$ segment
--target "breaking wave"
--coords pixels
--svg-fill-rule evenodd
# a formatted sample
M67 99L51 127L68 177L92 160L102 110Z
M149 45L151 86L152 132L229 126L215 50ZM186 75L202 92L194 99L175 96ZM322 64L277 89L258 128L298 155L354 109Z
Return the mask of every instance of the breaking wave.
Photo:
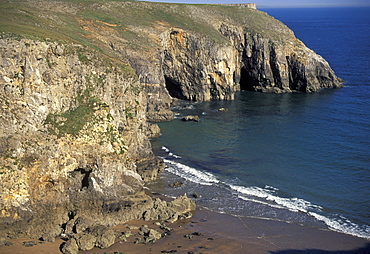
M337 215L333 215L332 218L323 214L323 207L313 204L306 200L295 197L292 198L282 197L278 195L279 189L272 186L266 186L263 188L255 186L243 186L231 184L220 180L214 174L188 166L176 161L176 160L182 157L173 154L167 147L162 147L162 149L167 155L164 159L166 166L165 170L188 181L205 186L212 186L224 189L234 196L241 200L257 203L268 206L272 208L290 210L288 211L302 213L326 224L329 229L339 232L363 238L370 239L370 226L366 225L361 226L354 223L342 216Z
M213 174L205 172L202 172L191 167L170 160L164 159L164 160L167 165L167 166L166 170L171 173L181 177L192 182L204 185L211 185L215 183L219 183L219 181Z

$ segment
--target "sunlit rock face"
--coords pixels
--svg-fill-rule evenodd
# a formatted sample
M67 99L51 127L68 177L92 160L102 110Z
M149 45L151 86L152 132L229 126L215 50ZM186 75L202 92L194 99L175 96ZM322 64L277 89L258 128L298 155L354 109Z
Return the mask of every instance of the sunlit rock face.
M97 221L114 224L114 219L110 222L103 216L98 214L112 203L123 203L116 208L123 211L121 220L139 218L145 209L132 209L142 204L131 200L149 199L143 192L143 182L154 180L163 167L163 163L152 154L151 148L146 132L146 99L134 74L104 62L104 58L79 46L40 42L25 39L18 41L4 38L0 41L1 53L1 77L0 81L1 93L0 141L1 191L1 219L12 232L12 226L22 225L22 231L40 237L45 234L60 234L63 229L62 225L70 219L71 215L80 216L87 212L95 215ZM144 162L153 166L144 170L136 165ZM49 223L40 223L48 217ZM151 204L147 200L143 204Z

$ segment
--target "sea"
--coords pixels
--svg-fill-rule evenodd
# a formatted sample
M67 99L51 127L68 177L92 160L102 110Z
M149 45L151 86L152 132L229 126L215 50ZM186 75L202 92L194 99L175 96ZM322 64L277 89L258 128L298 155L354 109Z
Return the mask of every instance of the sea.
M186 194L195 200L198 206L215 211L234 215L283 221L321 229L328 229L363 238L370 239L370 7L365 8L316 8L262 9L267 13L286 24L304 44L326 59L337 75L345 81L343 88L323 90L317 93L272 94L246 91L238 92L234 101L216 101L197 103L186 101L180 101L180 107L174 108L177 117L172 121L159 124L162 135L152 141L154 152L165 159L166 167L159 180L148 185L149 190L173 197ZM200 122L184 122L180 119L185 115L200 115ZM182 186L172 189L168 183L183 182Z

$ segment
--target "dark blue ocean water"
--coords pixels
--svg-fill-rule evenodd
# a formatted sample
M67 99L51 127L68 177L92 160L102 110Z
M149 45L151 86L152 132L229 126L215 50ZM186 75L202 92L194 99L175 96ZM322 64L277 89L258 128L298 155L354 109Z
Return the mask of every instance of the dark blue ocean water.
M223 101L199 103L182 102L190 107L181 110L177 109L178 117L173 121L160 124L162 136L153 141L153 147L157 155L164 157L168 166L160 180L148 186L154 191L173 196L196 193L200 194L197 204L218 211L238 215L273 219L293 222L320 228L326 228L370 239L370 20L370 8L325 8L323 9L265 9L267 13L283 22L295 32L296 36L308 46L327 60L337 75L346 81L345 85L342 89L328 90L313 94L266 94L242 91L238 93L234 101ZM201 117L201 122L181 122L181 115L196 114ZM167 183L173 181L184 180L184 185L179 188L169 188ZM227 112L219 112L219 108L228 108Z

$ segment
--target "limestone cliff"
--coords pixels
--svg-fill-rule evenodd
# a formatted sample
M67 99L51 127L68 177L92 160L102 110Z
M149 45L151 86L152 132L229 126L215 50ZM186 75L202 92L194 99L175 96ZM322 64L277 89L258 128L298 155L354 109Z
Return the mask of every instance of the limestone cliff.
M0 133L0 234L15 236L27 235L49 239L63 232L69 233L79 225L100 224L109 225L137 218L155 218L168 219L194 207L190 201L180 212L153 199L143 193L143 182L154 180L164 166L162 160L152 154L149 138L158 135L158 128L147 121L160 121L173 119L170 106L174 98L198 101L233 99L236 91L245 90L268 92L316 92L323 88L341 87L340 82L325 60L303 45L286 26L264 13L244 6L202 5L197 6L126 1L16 1L0 1ZM158 209L165 212L155 214Z
M145 114L146 101L137 78L129 66L113 62L78 45L40 42L24 39L18 41L3 38L0 42L1 60L0 104L1 109L0 126L2 132L0 138L1 192L1 218L3 223L22 221L29 222L23 229L32 228L30 234L41 236L51 230L57 235L61 233L61 226L68 221L70 214L83 209L93 211L97 209L93 202L102 202L102 209L109 211L110 203L124 203L143 190L143 180L153 180L161 167L148 173L136 166L144 161L159 164L158 159L152 154L149 141L145 132L147 125ZM48 218L49 222L43 225L39 221ZM139 218L134 213L128 218ZM102 217L95 220L107 220Z
M164 48L163 61L163 71L166 81L166 86L171 96L194 101L206 101L214 99L223 100L233 99L235 92L241 90L281 93L282 92L316 92L324 88L332 88L341 87L341 80L337 78L327 62L323 58L304 46L304 44L295 38L289 29L282 27L286 37L275 40L253 31L247 31L244 27L222 23L216 28L230 42L226 44L219 44L207 37L178 29L173 29L164 34L162 38Z

